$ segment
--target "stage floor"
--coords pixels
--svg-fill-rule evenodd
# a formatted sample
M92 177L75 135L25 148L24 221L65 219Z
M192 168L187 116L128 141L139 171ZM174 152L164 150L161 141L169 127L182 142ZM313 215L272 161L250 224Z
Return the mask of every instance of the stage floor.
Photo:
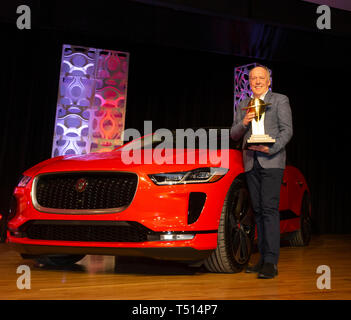
M325 235L313 237L309 246L298 248L282 247L279 265L279 275L275 279L265 280L257 279L256 275L243 273L233 274L212 274L198 268L192 268L177 264L166 262L142 260L134 261L122 261L115 263L114 257L104 256L87 256L73 267L68 269L52 268L36 266L32 260L24 260L15 252L10 250L6 244L0 244L0 300L26 299L95 300L105 299L142 300L146 299L159 300L188 300L281 299L313 300L318 299L351 299L351 235ZM317 284L318 277L325 274L317 274L317 268L322 265L330 267L330 279L331 289L318 289ZM24 283L23 279L17 280L22 274L15 273L20 265L27 265L30 269L30 289L18 289L17 282ZM258 258L258 254L254 253L250 262L255 262Z

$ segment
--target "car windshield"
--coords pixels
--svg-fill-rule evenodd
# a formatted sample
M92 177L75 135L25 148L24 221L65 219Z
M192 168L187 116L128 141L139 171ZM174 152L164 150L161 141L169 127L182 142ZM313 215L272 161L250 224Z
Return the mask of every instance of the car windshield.
M178 149L203 149L218 150L222 148L225 149L240 149L240 142L234 142L230 137L230 128L201 128L199 129L179 129L171 131L165 129L158 130L154 133L131 141L131 142L124 145L120 150L124 151L144 149L164 148L165 149L171 148Z

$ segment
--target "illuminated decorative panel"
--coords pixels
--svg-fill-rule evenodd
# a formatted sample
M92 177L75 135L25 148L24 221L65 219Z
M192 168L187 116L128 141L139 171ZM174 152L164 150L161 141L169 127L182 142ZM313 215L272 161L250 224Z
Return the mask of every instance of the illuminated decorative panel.
M127 55L115 52L100 51L97 60L97 68L94 112L92 115L92 137L91 150L95 152L108 151L122 144L123 138L121 134L124 128L125 117L126 97L128 74L128 59Z
M89 153L89 128L90 108L86 107L63 105L57 105L57 109L55 129L54 142L52 156L71 154L84 154Z
M253 64L249 64L237 67L234 70L234 114L235 114L237 106L240 102L241 101L248 97L252 95L252 91L251 91L249 83L249 71L256 66L260 64L257 63L251 63ZM271 78L271 86L269 90L271 90L272 84L272 76ZM269 70L271 75L273 74L272 73L270 69Z
M71 154L80 154L109 151L122 144L123 138L121 134L124 129L128 75L129 54L124 52L81 47L69 45L64 45L62 55L56 118L52 152L52 156Z

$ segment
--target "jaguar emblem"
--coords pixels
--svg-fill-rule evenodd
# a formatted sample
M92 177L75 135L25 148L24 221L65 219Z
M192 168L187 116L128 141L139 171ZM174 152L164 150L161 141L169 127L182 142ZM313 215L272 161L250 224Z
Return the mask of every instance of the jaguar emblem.
M88 184L88 182L85 178L81 178L76 182L75 187L76 191L80 193L85 191L86 188Z

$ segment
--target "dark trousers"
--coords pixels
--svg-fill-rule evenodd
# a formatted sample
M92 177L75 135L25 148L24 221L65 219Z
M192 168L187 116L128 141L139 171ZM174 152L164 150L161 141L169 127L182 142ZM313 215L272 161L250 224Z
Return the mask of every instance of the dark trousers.
M284 170L279 168L267 169L262 168L257 159L255 157L253 169L246 173L246 177L257 227L258 245L258 249L261 256L260 258L262 262L278 264L280 245L280 217L278 209L279 207L280 191Z

